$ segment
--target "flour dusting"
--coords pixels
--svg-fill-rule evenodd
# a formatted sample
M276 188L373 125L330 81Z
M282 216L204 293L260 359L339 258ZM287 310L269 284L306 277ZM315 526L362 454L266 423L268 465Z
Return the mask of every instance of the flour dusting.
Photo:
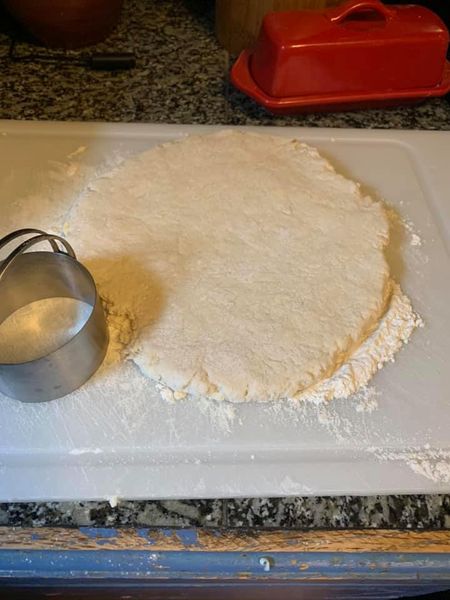
M422 239L417 232L414 224L411 220L407 219L401 219L401 223L406 231L408 232L409 236L409 242L411 246L422 246Z
M380 396L380 392L373 386L365 386L360 389L353 397L353 401L355 406L355 410L360 413L364 412L371 413L376 410L379 408L378 400Z
M79 455L92 454L96 455L97 454L102 454L103 452L104 451L100 448L74 448L68 453L71 455L75 455L75 456Z
M367 450L374 454L380 461L402 461L416 473L434 482L450 483L450 451L441 449L431 449L429 444L425 444L422 448L411 448L404 450L393 450L380 447L371 447Z
M413 233L411 236L411 239L410 244L413 246L421 246L422 244L422 239L417 234Z
M229 402L214 400L204 397L194 397L185 393L177 392L162 384L158 383L155 386L159 393L162 399L171 404L178 404L181 402L191 403L194 409L198 411L207 418L211 428L221 433L231 433L240 420L237 414L237 408L235 404Z
M82 145L67 155L67 158L71 160L72 160L76 157L86 152L87 148L87 146Z

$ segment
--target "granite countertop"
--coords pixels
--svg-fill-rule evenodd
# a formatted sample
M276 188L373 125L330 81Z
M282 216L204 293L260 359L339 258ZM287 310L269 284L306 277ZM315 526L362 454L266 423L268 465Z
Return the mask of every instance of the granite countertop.
M24 55L37 49L20 37L15 28L5 17L0 19L0 59L2 63L0 90L0 119L77 120L252 125L388 128L450 130L450 103L448 99L434 99L416 107L294 117L274 117L232 88L228 81L228 72L231 59L215 40L214 27L213 0L126 0L121 23L105 42L95 47L95 51L134 51L137 57L137 67L133 71L111 73L91 71L74 65L11 62L7 59L10 35L18 36L17 55ZM64 526L137 526L282 527L290 528L353 527L450 528L450 496L443 495L415 496L338 497L301 497L278 499L256 499L161 501L123 501L114 509L106 502L60 503L18 503L0 504L0 525L29 526L59 525Z

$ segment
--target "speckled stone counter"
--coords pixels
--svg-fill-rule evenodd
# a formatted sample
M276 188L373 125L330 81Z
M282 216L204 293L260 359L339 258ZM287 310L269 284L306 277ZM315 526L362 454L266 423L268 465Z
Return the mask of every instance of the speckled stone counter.
M252 125L301 125L305 126L428 129L450 129L450 101L443 99L431 100L418 107L295 117L274 117L232 88L228 81L228 69L231 61L227 54L218 44L214 35L214 0L128 0L119 26L106 42L92 49L96 51L134 51L138 59L137 69L129 72L104 73L66 64L52 65L3 62L0 83L0 118L13 119L87 120ZM13 28L0 19L4 32L0 32L0 59L8 56L9 34ZM25 43L17 43L17 55L22 56L37 48Z
M190 500L150 501L121 501L116 508L105 502L21 503L0 504L0 525L32 527L46 526L151 527L217 527L272 528L277 527L293 529L317 528L391 528L450 529L450 497L442 495L424 496L410 496L336 497L298 497L275 499Z
M231 59L214 38L213 0L128 0L119 26L107 41L88 51L134 51L137 57L137 67L133 71L110 73L94 71L64 63L54 64L12 62L8 60L10 35L18 36L17 55L23 56L36 51L36 47L22 39L13 25L0 14L0 119L15 119L125 121L243 125L255 125L429 129L450 129L450 101L446 99L431 100L417 107L283 118L272 116L231 87L228 81L228 72ZM450 496L399 496L261 499L194 501L123 501L115 508L104 502L64 503L20 503L0 504L0 525L31 526L57 525L62 526L172 526L320 528L327 527L450 528ZM38 50L58 57L58 51Z

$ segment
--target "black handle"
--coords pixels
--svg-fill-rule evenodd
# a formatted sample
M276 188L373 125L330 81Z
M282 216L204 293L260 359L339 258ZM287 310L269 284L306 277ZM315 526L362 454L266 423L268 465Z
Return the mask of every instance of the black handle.
M133 69L136 65L136 56L132 53L98 53L87 57L87 64L91 69L96 70L112 71Z

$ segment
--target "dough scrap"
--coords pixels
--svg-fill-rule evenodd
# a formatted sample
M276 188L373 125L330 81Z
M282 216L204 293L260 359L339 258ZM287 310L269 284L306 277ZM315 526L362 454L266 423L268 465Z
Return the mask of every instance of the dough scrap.
M332 376L373 331L387 308L393 288L384 254L389 236L389 221L383 204L362 195L357 184L336 173L332 166L314 149L293 139L259 134L225 131L161 145L130 159L92 183L67 215L66 233L77 249L79 258L92 272L102 294L122 311L133 315L138 333L130 354L144 375L177 391L231 401L265 401L297 397Z

